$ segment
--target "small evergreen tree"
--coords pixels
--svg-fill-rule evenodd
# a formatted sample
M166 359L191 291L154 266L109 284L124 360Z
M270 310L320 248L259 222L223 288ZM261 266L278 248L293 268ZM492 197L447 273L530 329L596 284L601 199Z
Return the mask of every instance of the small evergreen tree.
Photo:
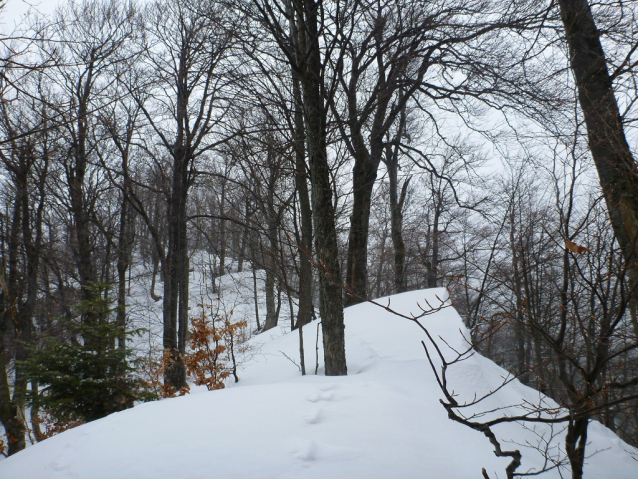
M88 422L131 407L136 400L148 400L154 397L144 388L144 384L135 374L134 363L127 349L116 347L116 338L124 336L129 337L139 332L124 330L113 321L114 310L109 299L96 295L97 299L78 303L75 318L57 318L55 332L43 338L43 347L34 350L26 366L32 382L40 385L39 391L32 391L31 402L36 403L55 419L64 422L81 420Z

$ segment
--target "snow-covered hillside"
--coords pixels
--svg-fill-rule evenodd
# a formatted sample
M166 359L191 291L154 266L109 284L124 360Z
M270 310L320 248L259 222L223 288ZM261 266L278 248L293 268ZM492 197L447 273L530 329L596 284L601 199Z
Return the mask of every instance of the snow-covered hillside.
M0 479L36 478L40 479L253 478L433 478L480 478L483 466L492 477L503 477L507 459L496 459L486 437L449 420L439 401L441 395L420 343L423 337L417 326L368 303L346 309L348 377L327 377L314 374L317 324L313 322L304 328L308 376L302 377L290 358L298 360L298 334L263 334L250 340L261 344L259 352L240 374L240 383L212 392L198 390L184 397L148 403L71 430L29 448L0 463ZM637 452L595 421L591 424L585 478L638 478ZM477 354L452 371L453 389L468 399L501 383L505 371ZM434 336L442 336L452 347L464 348L463 323L453 308L447 308L424 320ZM487 404L485 409L519 403L523 400L538 401L538 393L514 381ZM391 298L392 307L403 312L414 311L425 298L436 305L435 295L445 295L444 289L405 293ZM496 430L503 440L537 443L537 435L513 423ZM535 450L516 445L523 453L522 471L541 466L543 460ZM541 477L560 477L556 470ZM551 445L562 444L560 433ZM549 430L537 429L541 435Z

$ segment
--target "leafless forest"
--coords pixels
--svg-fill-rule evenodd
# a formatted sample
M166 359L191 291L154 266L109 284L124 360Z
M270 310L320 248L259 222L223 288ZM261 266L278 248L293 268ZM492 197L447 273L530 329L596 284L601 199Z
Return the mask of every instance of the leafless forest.
M358 302L420 288L446 287L469 330L474 348L562 405L568 432L565 447L574 478L582 477L588 421L599 420L630 444L638 446L638 172L635 158L638 112L638 5L635 1L541 0L183 0L177 1L69 0L51 17L33 14L0 42L0 420L6 432L4 454L22 450L29 438L44 439L43 418L55 416L55 427L87 419L55 415L41 395L32 362L52 341L126 359L128 375L139 375L127 350L133 313L127 308L132 278L145 277L149 295L162 311L163 355L155 353L162 395L174 394L185 386L193 364L185 360L192 337L189 273L202 266L191 261L203 251L212 259L205 272L213 290L222 274L253 272L256 287L266 295L266 313L254 334L285 324L290 329L321 319L326 375L347 375L343 309ZM105 413L131 406L134 395L106 407ZM280 315L283 302L295 315Z

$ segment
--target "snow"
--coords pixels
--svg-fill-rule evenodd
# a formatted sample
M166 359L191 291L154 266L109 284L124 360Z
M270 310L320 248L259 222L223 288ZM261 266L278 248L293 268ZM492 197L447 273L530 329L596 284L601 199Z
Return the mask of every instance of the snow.
M441 394L420 342L425 337L416 325L368 303L345 309L348 377L325 377L320 363L319 375L314 375L317 322L304 326L305 362L309 375L303 377L288 357L299 362L298 333L269 332L250 339L260 350L240 373L240 382L212 393L198 388L188 396L143 404L57 435L0 462L0 478L102 479L187 478L400 478L479 478L483 466L492 477L503 477L508 460L495 457L486 437L449 420L439 401ZM597 422L590 424L585 477L638 478L638 453ZM506 372L487 359L476 354L452 370L452 387L462 398L469 399L500 384ZM455 349L465 348L465 327L451 306L423 320L435 338L440 335ZM391 307L401 312L418 311L417 304L437 304L436 295L445 299L447 293L442 289L411 292L391 297ZM514 381L482 406L486 409L540 399L537 392ZM495 430L500 438L522 444L536 441L536 434L516 423ZM535 450L516 445L523 452L521 471L540 466L542 459ZM559 433L551 444L562 444L563 436ZM542 477L561 477L555 469ZM536 429L539 434L548 434L548 427Z

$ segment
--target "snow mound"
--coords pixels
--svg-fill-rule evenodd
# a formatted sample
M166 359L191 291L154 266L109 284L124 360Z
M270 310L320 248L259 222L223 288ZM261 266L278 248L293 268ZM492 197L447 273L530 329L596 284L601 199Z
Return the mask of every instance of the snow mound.
M299 340L297 331L285 335L265 333L251 340L260 344L259 354L241 371L239 383L223 390L198 392L184 397L148 403L68 431L29 448L0 463L0 479L36 478L47 479L244 478L402 478L480 478L483 466L492 477L503 477L507 459L496 458L485 436L449 420L439 401L441 395L420 342L424 338L418 326L368 303L345 309L348 377L327 377L314 374L315 366L317 322L304 326L305 362L309 375L302 377L293 361L299 362ZM638 478L637 452L595 421L591 423L585 477ZM453 371L454 389L468 399L500 384L507 372L477 354ZM454 349L464 349L466 331L455 309L448 307L423 320L435 337L442 336ZM537 434L545 434L541 427L534 432L513 423L496 430L503 440L518 443L524 458L519 472L542 465L542 459L537 452L524 446L525 442L536 443ZM418 305L439 304L437 297L447 298L443 289L404 293L390 298L391 307L403 313L418 312ZM538 401L538 393L514 381L497 395L488 406L505 406L527 400ZM551 471L542 477L559 477L558 471ZM559 433L554 445L562 444L563 436ZM323 356L319 340L319 359Z

